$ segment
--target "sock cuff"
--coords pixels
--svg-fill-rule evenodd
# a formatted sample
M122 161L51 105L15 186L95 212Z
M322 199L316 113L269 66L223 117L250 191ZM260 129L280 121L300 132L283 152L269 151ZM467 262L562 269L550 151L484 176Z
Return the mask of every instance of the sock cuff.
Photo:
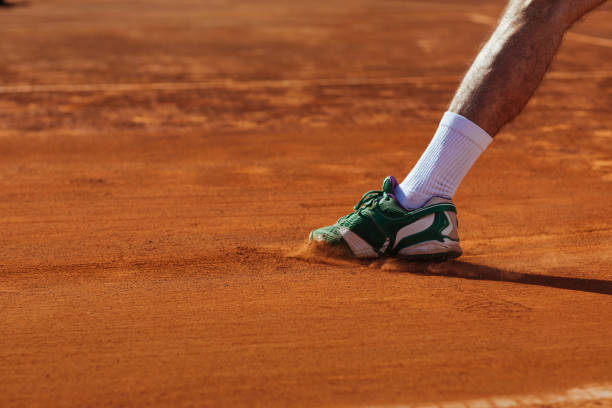
M493 139L487 132L470 120L456 113L448 111L444 114L440 123L440 126L445 126L463 135L472 141L483 151L486 149Z

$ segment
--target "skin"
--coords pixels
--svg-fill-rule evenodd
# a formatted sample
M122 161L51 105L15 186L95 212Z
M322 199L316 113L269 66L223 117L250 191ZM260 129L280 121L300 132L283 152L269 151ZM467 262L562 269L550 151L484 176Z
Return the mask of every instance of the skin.
M479 53L462 82L450 105L449 110L468 118L493 136L507 123L513 120L522 110L538 87L560 45L565 32L578 20L587 13L605 2L607 0L510 0L501 20L490 38Z

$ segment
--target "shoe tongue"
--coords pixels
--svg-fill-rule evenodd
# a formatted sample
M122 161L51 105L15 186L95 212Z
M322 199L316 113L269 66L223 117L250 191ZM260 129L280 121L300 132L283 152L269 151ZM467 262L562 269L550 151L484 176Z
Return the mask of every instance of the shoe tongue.
M382 190L387 193L391 195L395 195L395 190L398 185L398 183L396 179L392 176L389 176L384 179L382 187Z
M387 209L395 212L399 212L404 213L406 210L397 199L395 192L399 184L396 179L392 176L388 176L383 180L382 190L388 194L393 200L394 205Z

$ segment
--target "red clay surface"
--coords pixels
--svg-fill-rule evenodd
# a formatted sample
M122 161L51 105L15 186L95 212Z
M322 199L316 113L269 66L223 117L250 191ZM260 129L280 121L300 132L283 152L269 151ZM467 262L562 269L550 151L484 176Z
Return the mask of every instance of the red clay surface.
M612 382L612 26L612 4L608 4L577 25L564 44L543 85L522 116L504 130L468 175L456 196L465 255L457 261L436 265L383 262L364 263L318 258L301 248L310 229L333 222L390 173L402 178L424 149L461 77L503 6L503 1L277 0L237 1L99 1L51 0L0 11L0 189L0 406L352 406L453 401L491 396L555 392L586 384Z

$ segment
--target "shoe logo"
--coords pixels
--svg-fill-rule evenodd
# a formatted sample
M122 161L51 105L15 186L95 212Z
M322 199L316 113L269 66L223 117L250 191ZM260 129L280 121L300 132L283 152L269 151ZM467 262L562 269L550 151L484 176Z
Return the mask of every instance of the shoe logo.
M402 228L397 232L394 247L395 248L399 242L403 239L407 237L418 233L426 230L433 225L435 217L435 213L432 213L412 223L407 225Z
M442 231L442 235L445 235L454 240L458 240L459 239L458 230L458 222L456 214L452 212L445 212L445 214L449 221L449 226Z
M338 230L342 236L344 240L348 245L356 257L361 258L375 258L379 256L375 251L370 244L369 244L362 238L351 230L343 226L338 228Z

